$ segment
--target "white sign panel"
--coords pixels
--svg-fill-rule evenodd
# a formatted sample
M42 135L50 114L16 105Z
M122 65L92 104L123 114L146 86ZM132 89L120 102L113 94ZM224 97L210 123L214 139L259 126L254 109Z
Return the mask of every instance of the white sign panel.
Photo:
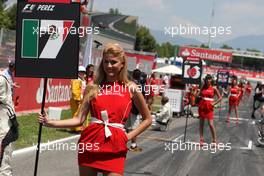
M183 95L183 91L178 89L166 89L165 92L165 96L169 98L169 102L170 102L172 108L172 112L181 112L182 110L182 103Z

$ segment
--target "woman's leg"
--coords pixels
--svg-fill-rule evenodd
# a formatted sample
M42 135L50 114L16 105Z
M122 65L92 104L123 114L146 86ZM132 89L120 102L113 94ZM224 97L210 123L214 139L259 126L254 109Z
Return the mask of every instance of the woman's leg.
M210 128L213 140L213 143L216 143L216 131L214 125L213 118L212 120L208 120L208 121Z
M239 115L238 117L238 111L237 106L233 107L235 108L236 120L237 124L238 122Z
M154 97L150 96L149 98L148 96L147 103L148 107L150 111L152 111L152 107L151 107L154 101Z
M232 107L230 104L229 107L228 114L226 122L230 122L230 118Z
M82 176L97 176L98 170L94 168L90 167L87 167L79 166L79 175Z
M200 118L200 129L199 127L200 131L200 143L203 143L204 141L203 131L204 127L204 119Z

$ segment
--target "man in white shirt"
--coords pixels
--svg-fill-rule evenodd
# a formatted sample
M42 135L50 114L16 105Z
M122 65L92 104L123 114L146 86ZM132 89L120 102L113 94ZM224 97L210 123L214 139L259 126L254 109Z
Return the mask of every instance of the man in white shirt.
M3 73L0 73L0 175L7 176L11 176L13 175L11 166L12 148L11 142L12 142L17 139L18 135L17 130L17 126L15 127L13 125L13 119L15 118L14 105L12 99L12 82L10 82L10 78ZM11 70L11 75L12 73L15 70ZM15 128L15 133L14 133L13 129Z
M168 97L163 96L161 100L162 107L160 111L154 115L156 115L156 120L157 122L166 124L171 117L172 116L171 105L170 105Z

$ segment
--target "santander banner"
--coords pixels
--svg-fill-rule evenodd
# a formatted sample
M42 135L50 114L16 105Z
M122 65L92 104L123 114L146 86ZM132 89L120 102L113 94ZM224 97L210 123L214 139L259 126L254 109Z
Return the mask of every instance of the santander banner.
M42 108L41 107L43 93L44 83L44 79L36 78L15 78L15 82L17 82L20 86L20 88L15 88L14 95L14 100L15 108L17 112L26 111L30 111L38 109ZM48 79L47 89L46 100L46 107L52 106L57 107L65 106L69 106L69 102L71 97L71 94L70 79Z
M218 62L222 62L231 63L232 61L232 53L230 52L225 52L216 50L212 50L200 48L185 47L181 47L179 51L179 56L186 57L194 57L199 58L203 60L208 60Z
M264 79L264 73L262 72L258 73L260 72L255 72L244 70L235 69L229 68L231 69L227 69L231 75L234 75L242 77L249 78ZM204 72L206 74L215 74L219 71L218 70L222 69L221 67L211 66L203 66Z

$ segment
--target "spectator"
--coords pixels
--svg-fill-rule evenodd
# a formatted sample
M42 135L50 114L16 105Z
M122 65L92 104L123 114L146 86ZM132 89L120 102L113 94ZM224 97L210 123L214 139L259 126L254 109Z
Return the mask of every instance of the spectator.
M12 142L14 142L18 137L18 125L16 119L14 108L14 105L12 99L12 87L13 82L12 77L14 70L14 65L9 64L9 67L8 72L4 72L4 73L0 75L0 175L12 176L11 160L12 154Z
M148 88L148 94L146 96L148 107L151 112L152 108L153 107L151 107L154 101L155 91L156 88L157 90L157 82L156 78L155 73L152 73L149 81Z
M141 72L140 84L141 84L142 89L142 93L145 98L146 96L146 86L147 78L147 74L143 72Z
M164 84L166 89L169 88L169 74L166 74L163 79Z
M126 124L127 128L127 129L129 132L137 128L139 125L141 121L141 117L139 112L134 102L133 102L130 114ZM132 74L132 81L139 86L141 86L140 82L141 72L139 69L135 69ZM136 142L136 137L135 137L131 139L131 142L130 151L137 152L143 151L142 150L142 148L138 147L137 143Z
M252 117L251 115L252 119L255 119L255 111L264 104L264 84L262 84L258 89L261 91L254 96L254 103L252 115Z
M89 64L86 68L86 80L87 84L93 84L93 82L95 78L94 69L94 65L93 64Z
M79 66L78 71L78 79L71 80L71 86L72 96L70 100L70 103L72 115L73 118L76 118L78 113L79 113L80 106L82 102L83 98L83 96L86 86L85 75L86 71L85 67L81 66ZM78 126L80 127L75 127L71 129L71 132L78 132L82 131L83 126Z
M3 74L7 79L11 86L12 93L12 97L14 93L14 88L18 88L21 87L17 84L19 83L14 82L14 77L15 65L14 61L11 60L10 59L8 68L3 71Z
M155 114L155 118L157 122L163 123L167 123L170 118L172 117L172 113L171 106L169 102L169 98L164 96L163 96L161 100L162 107L160 111L157 111L159 112Z

